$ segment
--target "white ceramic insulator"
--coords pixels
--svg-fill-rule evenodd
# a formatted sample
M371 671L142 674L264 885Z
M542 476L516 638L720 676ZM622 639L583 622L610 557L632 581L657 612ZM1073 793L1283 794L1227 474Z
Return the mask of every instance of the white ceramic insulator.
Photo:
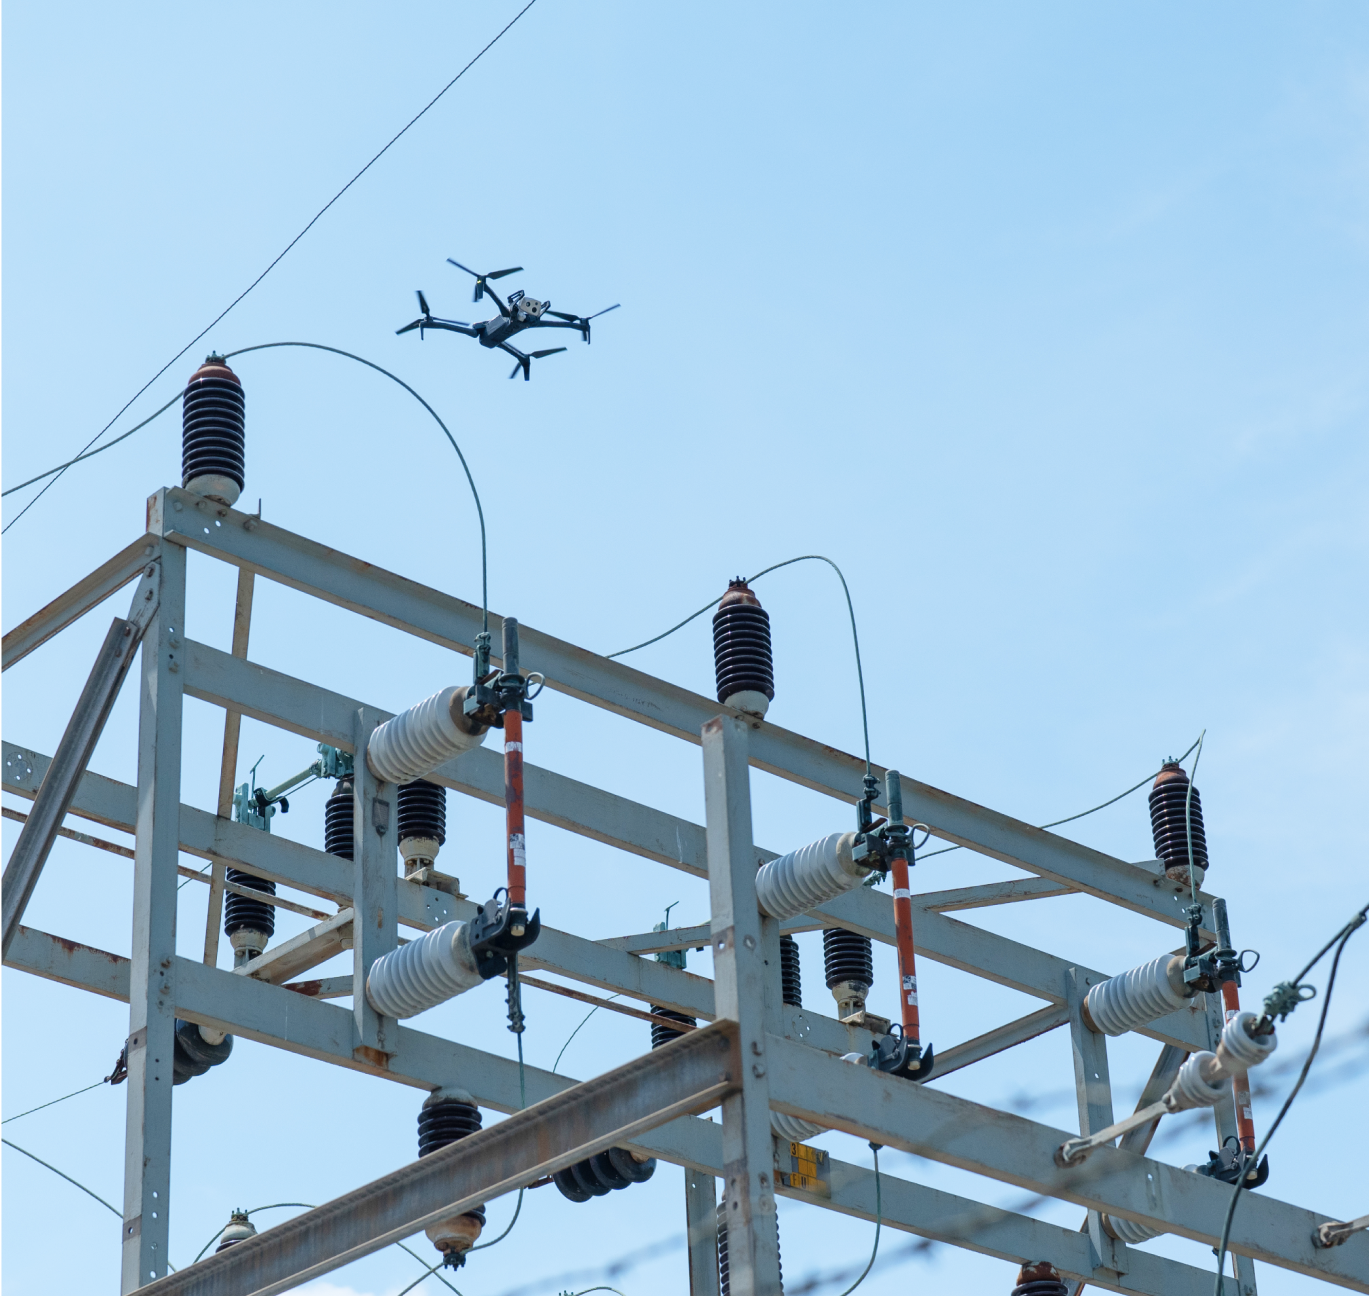
M1228 1077L1222 1072L1213 1052L1202 1051L1193 1054L1185 1061L1164 1099L1169 1110L1173 1112L1204 1107L1214 1107L1232 1092Z
M371 736L365 753L368 765L376 777L388 782L403 784L424 777L449 760L482 744L488 728L471 733L459 726L451 714L453 697L466 691L452 685L380 725Z
M785 1140L802 1142L823 1132L827 1128L787 1114L771 1110L771 1123L773 1132Z
M1277 1037L1273 1032L1263 1036L1253 1036L1248 1032L1260 1020L1255 1013L1241 1012L1226 1023L1216 1053L1217 1062L1228 1076L1236 1075L1264 1062L1277 1049Z
M373 1008L384 1016L402 1018L414 1016L483 983L470 947L469 924L454 921L436 929L382 956L373 963L367 977L366 988L367 997Z
M1125 1243L1133 1245L1153 1239L1161 1235L1162 1231L1133 1221L1116 1216L1106 1215L1105 1218L1110 1229L1117 1238Z
M1173 956L1167 954L1092 987L1085 1000L1089 1016L1097 1029L1105 1035L1117 1036L1153 1021L1187 1005L1188 1000L1173 989L1168 979L1167 968Z
M759 907L766 915L778 919L793 917L806 912L860 885L871 870L852 859L853 833L836 833L767 863L756 873L756 890Z

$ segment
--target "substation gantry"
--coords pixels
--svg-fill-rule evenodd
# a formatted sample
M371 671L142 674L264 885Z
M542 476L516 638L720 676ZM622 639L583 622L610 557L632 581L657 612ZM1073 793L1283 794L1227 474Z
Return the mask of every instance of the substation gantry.
M228 1294L281 1292L425 1229L440 1247L469 1247L481 1203L603 1155L628 1179L653 1157L685 1167L691 1296L719 1296L719 1178L727 1296L778 1296L777 1194L872 1221L877 1207L873 1172L806 1149L802 1137L830 1128L1085 1207L1087 1227L1070 1229L882 1174L883 1225L1023 1265L1020 1291L1068 1293L1083 1285L1147 1296L1210 1296L1215 1275L1135 1245L1164 1232L1216 1245L1232 1186L1143 1155L1163 1110L1211 1106L1220 1147L1240 1148L1251 1132L1232 1092L1273 1043L1234 1029L1212 962L1229 949L1223 903L1166 873L1164 859L1133 865L881 768L867 781L863 761L764 721L761 706L724 705L524 626L518 629L518 670L480 643L482 610L183 488L163 488L149 499L146 534L4 638L6 669L122 587L137 581L129 617L116 619L56 754L4 742L3 787L35 802L5 873L5 964L129 1004L122 1291ZM504 805L506 756L477 743L424 749L422 704L401 717L247 660L252 591L259 576L465 655L488 652L486 684L446 693L448 737L534 667L547 687L702 747L707 823L696 824L520 761L526 815L710 882L710 924L595 941L543 925L531 944L521 894L477 907L421 858L401 876L391 810L406 778ZM495 1126L454 1125L419 1159L260 1235L241 1227L215 1255L173 1274L167 1267L173 1072L205 1070L234 1035L426 1091L451 1118L452 1103L507 1113ZM425 949L440 977L476 984L503 959L646 1004L658 1048L585 1083L528 1066L522 1111L516 1062L399 1024L434 1001L413 969ZM788 990L788 936L818 929L881 942L931 959L1037 997L1044 1007L930 1058L896 1057L898 1036L863 1010L859 973L838 974L840 1017L801 1008ZM67 813L135 834L131 960L21 925L24 907ZM240 716L322 743L351 775L328 805L353 836L352 860L272 835L232 814ZM950 912L1076 893L1118 906L1185 933L1190 958L1165 956L1117 978L946 916ZM1058 1027L1071 1033L1081 1136L940 1092L935 1080ZM1313 1239L1329 1218L1254 1191L1244 1194L1229 1240L1240 1276L1224 1279L1224 1296L1255 1296L1254 1259L1369 1293L1369 1239L1328 1248ZM778 856L752 841L750 766L861 809L863 832ZM911 895L890 830L917 822L941 838L1035 875L1010 881ZM274 949L235 938L239 967L216 967L223 902L288 906L268 883L316 896L337 910ZM238 568L236 620L231 653L189 640L183 625L189 549ZM181 802L183 697L211 702L227 715L217 813ZM137 787L85 771L91 750L140 645ZM1159 1042L1160 1055L1134 1117L1115 1128L1105 1039L1130 1029ZM176 954L179 852L212 862L204 961ZM712 981L650 955L711 945ZM896 896L858 884L882 849L893 865ZM291 981L350 945L352 976Z

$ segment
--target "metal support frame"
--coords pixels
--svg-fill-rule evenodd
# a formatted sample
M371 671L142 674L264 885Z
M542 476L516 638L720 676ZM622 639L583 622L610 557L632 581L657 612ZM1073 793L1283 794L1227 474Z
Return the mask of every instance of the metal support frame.
M139 791L137 807L130 978L121 1291L128 1293L168 1272L173 1069L176 991L176 923L183 715L182 670L186 565L186 553L169 545L161 556L160 601L145 634L142 651L138 753Z
M162 545L164 600L145 644L138 788L90 773L73 779L70 812L136 833L132 961L19 926L7 964L130 1004L131 1034L124 1291L165 1271L172 1031L176 1017L423 1090L460 1078L479 1104L509 1113L518 1085L516 1063L379 1018L364 1000L365 971L398 941L396 923L423 930L475 913L471 902L397 876L393 789L370 776L363 754L370 731L389 713L246 661L246 609L256 574L467 654L480 610L184 491L164 489L149 501L149 534L5 638L7 667L133 576ZM776 1293L775 1192L869 1220L874 1214L874 1177L862 1167L831 1161L830 1199L775 1184L769 1113L773 1109L1085 1206L1094 1225L1082 1233L882 1175L884 1224L1016 1262L1048 1257L1071 1282L1151 1296L1208 1296L1212 1273L1112 1242L1096 1225L1101 1211L1210 1243L1219 1229L1228 1187L1143 1157L1145 1130L1068 1171L1052 1162L1063 1132L834 1059L869 1042L869 1033L778 1002L777 925L759 918L753 871L776 854L751 842L748 764L850 804L860 795L861 762L803 737L721 709L708 700L523 626L523 657L557 690L703 746L707 823L699 826L530 765L525 768L528 816L711 881L712 921L706 928L596 942L547 927L522 964L716 1022L575 1091L569 1079L527 1067L528 1110L460 1144L468 1198L443 1190L440 1211L494 1196L605 1145L620 1144L685 1166L693 1296L716 1296L712 1179L723 1176L729 1197L731 1280L738 1293ZM1039 998L1046 1006L943 1053L941 1075L1070 1022L1084 1131L1111 1122L1104 1041L1081 1026L1078 1002L1102 974L946 916L950 911L1082 892L1177 927L1187 898L1151 865L1131 865L907 779L904 806L942 837L1037 875L913 897L920 953ZM354 864L179 802L178 774L182 693L357 754ZM236 974L173 954L178 849L211 861L221 904L225 866L327 899L341 911L334 918L283 900L321 922ZM285 1275L220 1287L218 1275L282 1260L293 1284L417 1228L405 1168L327 1208L367 1200L391 1222L358 1241L354 1232L285 1225L155 1286L156 1291L284 1290ZM1256 1193L1244 1200L1231 1239L1242 1281L1224 1280L1223 1296L1254 1296L1250 1256L1369 1293L1369 1239L1358 1233L1336 1248L1316 1248L1312 1234L1327 1218ZM653 1075L687 1044L722 1034L736 1043L721 1125L679 1113L650 1082L630 1129L621 1110L602 1126L591 1094L614 1077ZM233 653L181 641L187 548L236 564L240 576ZM793 931L837 924L892 944L893 909L886 893L859 889L783 925ZM433 781L488 802L503 801L503 771L496 753L478 749L434 772ZM1159 1063L1210 1044L1214 1018L1198 1002L1142 1029L1165 1046ZM5 743L4 788L33 798L53 766L42 754ZM356 945L353 977L277 985L350 937ZM708 940L714 948L714 982L640 955ZM543 1154L559 1123L573 1127L557 1160ZM536 1165L525 1155L528 1139L545 1143ZM325 1000L351 993L352 1010Z
M740 1088L724 1098L722 1113L724 1173L724 1207L727 1220L730 1291L736 1296L781 1296L766 1040L765 1006L768 982L778 978L778 965L767 965L755 888L756 859L752 836L746 722L722 715L702 726L715 1007L719 1020L737 1022L741 1055Z

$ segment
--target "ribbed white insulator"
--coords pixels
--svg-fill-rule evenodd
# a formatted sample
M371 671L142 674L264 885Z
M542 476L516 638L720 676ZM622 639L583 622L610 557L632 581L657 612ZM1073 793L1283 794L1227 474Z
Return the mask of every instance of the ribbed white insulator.
M760 909L771 918L782 919L797 916L859 885L871 870L852 859L853 833L836 833L774 860L761 867L756 874L756 892Z
M485 726L471 733L453 717L453 701L458 715L467 689L451 686L380 725L371 736L365 753L368 765L375 777L400 785L426 776L452 758L481 745L488 730Z
M1163 1099L1171 1112L1206 1107L1214 1107L1231 1093L1230 1077L1222 1072L1213 1053L1208 1051L1193 1053L1183 1064L1178 1075Z
M1118 1239L1128 1244L1134 1245L1160 1236L1162 1231L1118 1216L1104 1215L1107 1226Z
M1094 986L1089 990L1085 1003L1088 1014L1097 1030L1106 1035L1117 1036L1144 1025L1187 1005L1188 1000L1173 988L1168 978L1167 968L1173 956L1167 954Z
M1217 1062L1228 1076L1238 1074L1262 1063L1277 1049L1277 1038L1275 1033L1263 1036L1251 1036L1250 1030L1259 1020L1256 1014L1243 1011L1226 1023L1216 1053Z
M823 1132L824 1127L787 1114L771 1110L771 1123L773 1132L786 1140L802 1142Z
M416 1015L482 983L470 945L470 932L468 923L454 921L436 929L382 956L373 963L367 976L366 994L373 1008L384 1016L402 1018Z

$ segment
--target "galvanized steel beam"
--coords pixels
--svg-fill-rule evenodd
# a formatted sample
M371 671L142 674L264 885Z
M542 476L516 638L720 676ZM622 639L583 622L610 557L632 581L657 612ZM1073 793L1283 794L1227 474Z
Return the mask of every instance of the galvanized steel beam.
M481 622L481 609L307 539L174 488L164 488L148 500L150 532L249 569L298 590L470 656ZM905 814L929 826L937 836L1084 892L1182 928L1187 892L1165 878L908 778L904 780ZM550 688L695 743L702 724L719 712L718 703L522 625L520 632L524 660L544 675ZM860 798L865 763L856 757L765 722L751 720L750 764L851 804ZM223 525L204 526L210 516Z
M720 1021L524 1110L357 1189L144 1288L149 1296L273 1296L407 1237L424 1226L473 1207L673 1119L726 1101L741 1068L735 1024Z

